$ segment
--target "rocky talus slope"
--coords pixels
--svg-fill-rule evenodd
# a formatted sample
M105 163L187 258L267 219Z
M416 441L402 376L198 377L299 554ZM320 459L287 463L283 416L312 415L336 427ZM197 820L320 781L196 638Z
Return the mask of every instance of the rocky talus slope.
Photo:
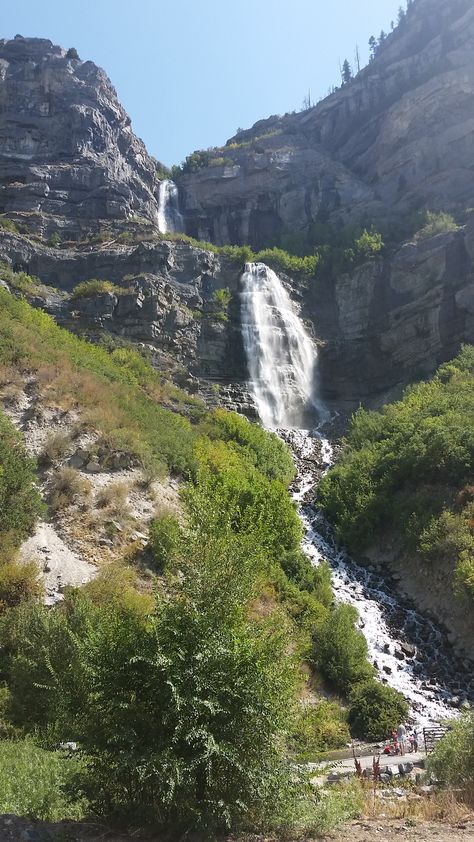
M188 233L218 243L248 243L260 248L288 233L301 235L309 231L315 223L329 222L338 226L361 220L403 220L408 212L421 208L462 210L474 204L474 172L472 168L472 149L474 129L474 66L471 58L474 44L474 10L471 0L414 0L402 24L386 38L373 61L350 82L309 110L262 120L247 131L241 131L211 157L210 164L185 174L180 183Z

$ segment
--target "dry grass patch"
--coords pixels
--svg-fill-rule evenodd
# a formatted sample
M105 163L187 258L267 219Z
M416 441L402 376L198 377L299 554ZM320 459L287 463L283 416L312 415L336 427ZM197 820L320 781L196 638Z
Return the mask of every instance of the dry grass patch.
M50 497L49 501L51 510L56 513L68 508L73 505L82 506L87 506L89 502L91 494L91 483L79 474L75 469L66 466L61 468L53 475L50 485Z
M70 450L72 439L70 432L58 432L50 435L44 444L41 452L39 458L40 463L44 465L53 465L65 459Z

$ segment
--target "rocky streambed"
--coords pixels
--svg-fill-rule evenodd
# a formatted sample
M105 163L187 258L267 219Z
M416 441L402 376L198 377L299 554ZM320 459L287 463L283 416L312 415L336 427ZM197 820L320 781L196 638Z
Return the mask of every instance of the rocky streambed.
M474 704L474 663L459 657L449 642L445 631L431 619L417 611L416 607L397 593L395 579L383 576L374 566L364 566L358 563L336 544L332 530L326 519L313 503L315 487L322 474L329 469L333 459L333 448L329 440L319 434L303 430L279 431L292 450L298 470L292 494L300 506L300 515L305 529L304 550L316 566L324 559L330 563L336 600L356 606L359 613L359 627L366 638L370 657L381 681L400 691L409 701L413 721L423 727L456 716L461 708Z

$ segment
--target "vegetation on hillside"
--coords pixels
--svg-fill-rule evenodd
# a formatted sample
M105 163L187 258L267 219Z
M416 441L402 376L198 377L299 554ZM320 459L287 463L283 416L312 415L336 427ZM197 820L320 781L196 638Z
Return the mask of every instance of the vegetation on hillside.
M52 814L75 815L85 804L101 815L168 828L209 830L312 826L322 821L317 796L295 777L290 758L310 752L320 753L347 740L347 723L339 708L316 703L312 715L301 716L302 662L307 661L343 692L372 677L363 639L354 624L355 616L334 607L328 566L313 567L301 549L302 528L287 489L295 471L288 449L276 436L223 409L208 414L166 383L141 356L126 348L107 350L78 339L57 326L50 317L0 289L0 386L19 387L24 377L34 378L46 399L63 408L79 410L86 424L109 446L119 446L151 470L178 473L187 481L182 494L182 516L162 515L152 524L149 550L155 554L155 596L138 591L135 582L111 571L79 590L71 589L54 609L43 609L36 592L24 594L3 614L0 624L0 642L4 654L1 677L7 691L3 716L27 755L30 736L48 750L37 762L52 778ZM16 545L32 527L41 509L34 483L34 468L9 422L4 421L5 462L21 486L12 497L12 476L5 486L6 531L13 523ZM71 738L79 744L79 762L74 767L73 802L61 805L59 774L70 772L50 750ZM39 782L38 805L30 810L44 816ZM26 772L18 766L13 776L24 783ZM57 442L48 446L54 460Z
M442 366L432 380L409 388L402 400L386 406L381 412L357 411L353 417L342 458L323 480L319 490L319 502L335 525L339 540L359 552L376 542L381 535L394 534L414 559L414 553L429 566L435 560L444 564L462 592L474 600L474 490L473 481L474 459L474 347L465 347L456 359Z

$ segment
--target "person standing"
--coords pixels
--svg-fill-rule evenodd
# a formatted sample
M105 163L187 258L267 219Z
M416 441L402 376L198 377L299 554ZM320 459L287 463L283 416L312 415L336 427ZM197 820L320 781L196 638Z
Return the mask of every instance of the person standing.
M397 737L400 749L400 753L403 757L406 753L407 737L407 731L405 726L401 722L397 729Z

